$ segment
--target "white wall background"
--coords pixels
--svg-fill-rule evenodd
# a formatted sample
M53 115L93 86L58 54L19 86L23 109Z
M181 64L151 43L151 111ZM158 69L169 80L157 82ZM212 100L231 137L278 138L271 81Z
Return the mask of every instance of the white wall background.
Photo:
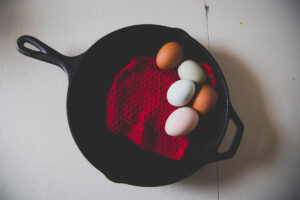
M59 0L0 0L0 200L19 199L27 200L44 199L160 199L185 200L202 199L206 200L271 199L299 199L300 167L300 91L299 87L300 73L300 2L296 0L266 1L255 0L251 1L230 0L226 1L208 0L192 0L188 1L160 0L145 1L137 0L124 1L108 0L83 1ZM24 34L33 35L65 55L76 55L82 53L101 37L114 30L130 25L146 23L160 24L184 29L210 50L217 60L226 76L233 104L245 125L244 137L236 156L232 159L207 165L192 176L180 182L166 186L154 188L144 188L112 183L86 161L75 145L68 127L65 106L68 80L61 70L53 65L27 58L16 51L15 42L18 37ZM205 16L205 2L210 8L207 22ZM231 126L229 132L234 131Z

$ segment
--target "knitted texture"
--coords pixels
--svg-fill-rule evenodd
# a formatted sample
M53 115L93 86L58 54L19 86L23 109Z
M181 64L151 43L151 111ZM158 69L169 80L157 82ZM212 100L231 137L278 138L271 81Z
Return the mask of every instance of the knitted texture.
M130 139L138 146L144 150L148 150L159 154L168 158L180 160L184 154L185 149L188 147L190 136L173 137L166 134L164 126L168 117L176 108L168 103L166 97L167 91L171 84L180 78L175 70L160 70L156 65L155 58L145 57L131 59L130 63L119 72L114 79L113 83L108 93L107 106L107 115L106 122L108 127L113 133L122 135ZM206 72L211 70L208 65L205 65ZM214 76L212 83L215 83ZM212 79L210 74L208 78Z

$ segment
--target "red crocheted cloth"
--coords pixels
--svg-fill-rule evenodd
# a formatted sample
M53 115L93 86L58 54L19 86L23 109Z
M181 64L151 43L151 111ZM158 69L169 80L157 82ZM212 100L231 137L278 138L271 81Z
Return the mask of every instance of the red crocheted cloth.
M175 70L160 70L156 65L155 58L145 57L131 59L130 63L119 72L114 79L113 83L108 93L107 106L107 115L106 122L108 127L113 133L122 135L130 139L138 146L144 150L148 150L159 154L168 158L180 160L184 156L184 152L188 145L190 138L189 136L174 137L166 135L164 127L166 121L168 117L176 108L169 104L166 98L167 91L171 84L180 78ZM215 86L215 80L209 66L204 63L204 67L208 73L213 86Z

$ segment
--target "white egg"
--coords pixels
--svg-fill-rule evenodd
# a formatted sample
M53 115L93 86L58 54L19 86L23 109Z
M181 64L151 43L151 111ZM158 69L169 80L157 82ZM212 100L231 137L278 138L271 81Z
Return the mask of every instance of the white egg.
M166 122L165 126L165 130L168 135L177 137L178 136L182 136L186 135L191 132L195 129L198 123L199 117L197 111L192 108L188 107L181 107L172 112L169 116Z
M192 60L187 60L183 62L182 62L178 68L178 74L181 79L184 79L194 81L195 83L199 83L202 84L206 81L206 74L202 67L196 62Z
M195 83L194 85L193 81L187 80L179 80L175 82L174 82L169 88L167 92L167 99L170 104L174 106L182 106L187 104L193 98L195 91Z

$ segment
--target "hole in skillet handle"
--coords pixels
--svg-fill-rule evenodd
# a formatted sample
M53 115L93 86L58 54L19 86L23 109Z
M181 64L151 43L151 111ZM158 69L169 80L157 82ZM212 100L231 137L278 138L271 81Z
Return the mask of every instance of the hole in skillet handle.
M53 64L58 66L65 71L65 72L69 77L70 79L70 75L73 74L73 69L71 68L72 62L74 59L71 57L64 56L53 49L39 40L31 36L25 35L23 35L17 39L16 46L17 50L24 55L43 61ZM27 46L26 42L27 43L31 45L37 49L38 50L36 50L26 47Z
M243 123L241 121L237 114L233 108L231 104L230 103L229 116L229 120L232 120L235 126L236 126L236 130L234 135L232 143L230 146L228 151L219 153L217 148L215 153L211 160L208 162L213 162L228 159L234 156L238 148L241 141L244 129ZM225 137L223 137L218 146L219 147L222 142L224 138Z
M31 49L38 52L41 51L35 46L33 46L33 45L26 42L25 41L24 45L26 48Z
M230 145L232 144L234 136L236 131L236 127L233 121L230 119L228 123L226 133L225 131L224 136L221 143L220 144L218 148L218 152L221 153L226 152L230 149Z

